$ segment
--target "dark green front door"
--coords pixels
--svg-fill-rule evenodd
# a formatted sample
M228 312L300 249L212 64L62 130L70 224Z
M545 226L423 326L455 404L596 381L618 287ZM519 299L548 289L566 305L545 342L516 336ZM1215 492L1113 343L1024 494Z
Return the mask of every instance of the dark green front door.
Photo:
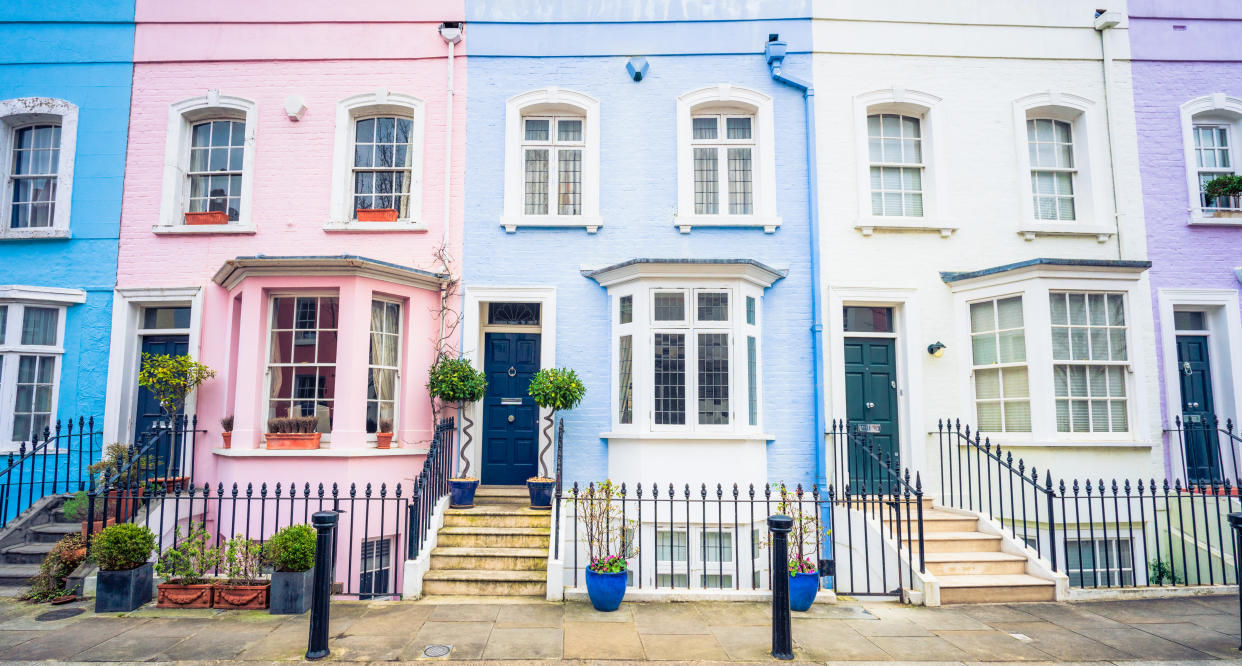
M856 436L850 438L851 448L849 455L851 492L881 492L884 488L875 486L888 478L874 457L859 449L864 445L882 458L887 457L891 469L899 469L898 424L898 409L896 379L895 340L890 338L846 338L845 343L846 412L849 426Z
M538 428L539 409L527 392L531 379L540 366L540 335L531 333L486 333L485 339L484 371L487 377L488 385L484 401L481 479L482 484L519 485L537 474Z
M1186 471L1189 483L1220 481L1219 445L1212 418L1214 410L1207 335L1178 335L1177 348L1182 418L1184 425L1184 438Z

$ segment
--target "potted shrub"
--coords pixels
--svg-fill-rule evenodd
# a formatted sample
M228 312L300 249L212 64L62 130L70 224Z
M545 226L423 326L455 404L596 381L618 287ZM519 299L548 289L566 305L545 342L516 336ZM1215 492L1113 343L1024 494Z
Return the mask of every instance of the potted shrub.
M1211 180L1204 185L1204 193L1209 199L1236 198L1242 194L1242 176L1231 174L1224 174ZM1242 216L1242 211L1232 210L1213 210L1213 215L1217 217L1235 217ZM1237 208L1240 204L1236 200L1232 202L1215 202L1221 208Z
M533 377L529 386L528 393L541 408L549 409L544 430L544 434L547 442L538 455L541 472L540 476L529 478L527 482L532 509L551 509L552 493L556 480L548 476L545 456L552 443L550 431L553 424L553 417L556 412L573 409L580 403L585 394L585 386L572 369L545 368L538 371Z
M84 540L87 535L88 531L95 534L99 533L104 527L115 523L115 519L111 516L107 516L100 520L91 521L88 516L89 506L89 499L87 491L82 490L77 492L62 505L61 511L65 519L69 521L81 521L81 535ZM97 500L96 510L100 511L101 503Z
M144 526L126 523L107 527L91 540L91 557L98 567L95 612L129 612L149 602L152 596L152 566L148 561L156 546L154 534Z
M107 488L106 500L98 495L95 502L95 511L103 518L92 531L96 531L117 521L118 516L122 522L130 519L137 513L142 483L146 480L148 472L155 470L158 462L156 458L149 455L139 456L134 446L119 442L105 445L100 460L87 468L88 472L95 475L100 488ZM80 510L85 511L87 507L84 502Z
M138 378L139 385L149 391L158 402L171 423L175 424L183 410L186 398L203 383L215 376L215 372L204 364L196 362L189 355L176 355L143 353ZM170 489L181 486L188 482L188 477L178 476L171 476L167 478L153 479L156 483L161 483Z
M205 211L201 212L186 212L184 217L186 225L218 225L229 224L228 213L224 211Z
M376 434L376 439L377 449L389 449L393 438L393 422L389 419L380 419Z
M308 525L292 525L281 529L263 544L263 559L273 570L270 589L270 614L300 614L309 610L312 594L313 572L317 537L315 529Z
M361 209L355 210L357 222L393 222L397 221L399 215L397 210L392 208L383 208Z
M207 572L219 564L219 548L210 546L211 536L202 523L197 526L191 524L188 534L182 539L179 525L174 531L174 546L162 552L155 566L155 571L167 580L157 586L158 593L157 606L164 608L211 608L214 586L206 577Z
M820 584L817 564L813 558L816 552L817 543L821 536L821 531L817 520L815 504L811 503L804 507L798 497L789 495L787 489L782 485L778 485L780 499L777 509L778 513L792 518L791 532L787 536L790 610L802 612L810 610L816 598ZM823 535L828 533L825 529Z
M222 430L221 436L224 449L231 449L231 438L234 421L234 415L230 415L221 419L220 423Z
M269 419L267 423L266 448L270 450L310 450L319 449L321 441L321 433L317 431L318 423L318 417L312 416L304 417L282 417Z
M620 490L607 480L599 484L590 484L585 492L579 496L578 501L588 553L588 563L585 573L588 595L594 608L603 612L611 612L617 610L624 596L627 582L627 559L639 555L629 538L635 529L633 520L627 521L623 517L620 502Z
M22 595L21 599L33 601L51 601L56 604L76 598L67 587L67 578L86 558L85 539L75 533L64 537L53 546L40 564L39 573L31 579L29 589Z
M441 355L430 369L427 387L432 398L439 399L444 405L462 407L482 399L486 393L487 381L485 374L476 368L466 359ZM459 447L459 476L450 479L450 505L454 508L472 508L474 503L474 495L479 482L478 478L470 476L470 467L466 452L472 441L470 430L473 423L462 408L461 413L464 423L463 430L464 440Z
M261 544L238 534L225 543L222 559L226 579L218 583L214 591L212 608L228 610L248 610L267 609L269 600L270 581L262 578L261 571Z

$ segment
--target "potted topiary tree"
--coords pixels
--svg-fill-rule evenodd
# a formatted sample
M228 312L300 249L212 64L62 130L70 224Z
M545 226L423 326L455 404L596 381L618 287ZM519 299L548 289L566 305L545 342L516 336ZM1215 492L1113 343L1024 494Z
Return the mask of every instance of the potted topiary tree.
M630 535L635 533L635 520L625 520L620 503L621 493L608 479L598 484L592 484L576 499L588 552L588 561L585 576L589 599L596 610L610 612L617 610L624 596L627 582L628 559L638 555L638 551L633 546Z
M300 614L309 610L312 594L313 571L317 536L313 527L304 525L291 525L281 529L263 544L263 559L272 569L269 613L274 614Z
M230 415L221 419L220 423L222 430L221 435L223 447L225 449L231 449L231 438L234 421L234 415Z
M440 400L445 406L462 408L483 398L486 394L487 380L483 372L474 368L468 360L441 355L430 369L427 387L432 398ZM460 409L465 424L463 428L464 440L459 448L460 463L458 476L450 479L450 505L454 508L473 508L474 496L479 482L478 478L470 476L469 460L465 454L473 439L469 429L474 423L467 417L465 409Z
M215 372L204 364L195 361L187 355L150 354L143 352L138 378L139 385L152 393L171 423L175 424L184 407L185 401L189 394L206 381L215 376ZM156 483L161 483L170 489L181 486L188 482L188 477L170 475L169 478L155 479Z
M95 612L130 612L149 602L152 596L152 566L148 561L156 546L154 534L146 527L128 523L107 526L94 537L91 543L91 557L98 567L95 608Z
M550 431L553 425L553 417L556 412L573 409L580 403L585 394L585 386L573 370L567 369L546 368L538 371L533 377L529 386L528 393L540 407L550 410L546 418L546 425L543 432L547 442L539 453L540 476L529 478L527 482L532 509L551 509L551 494L557 480L548 476L545 456L552 443Z
M1242 211L1237 210L1240 204L1236 199L1242 192L1242 176L1231 174L1223 174L1207 182L1204 186L1204 194L1209 199L1209 203L1214 203L1212 214L1216 217L1237 217L1242 216ZM1219 201L1219 199L1234 199L1234 201Z
M393 438L393 423L391 419L379 419L376 435L376 449L389 449Z
M312 450L320 448L322 433L318 432L318 416L305 416L303 417L281 417L268 419L265 440L267 450Z
M212 607L225 610L250 610L267 609L269 600L270 582L261 576L261 544L238 534L225 543L222 558L225 580L218 583L214 590Z
M213 600L213 585L206 577L207 572L217 566L220 560L219 548L210 546L211 536L203 524L191 524L188 534L182 539L179 525L175 530L173 540L175 545L162 553L155 565L155 571L165 578L166 582L159 584L157 606L164 608L210 608Z

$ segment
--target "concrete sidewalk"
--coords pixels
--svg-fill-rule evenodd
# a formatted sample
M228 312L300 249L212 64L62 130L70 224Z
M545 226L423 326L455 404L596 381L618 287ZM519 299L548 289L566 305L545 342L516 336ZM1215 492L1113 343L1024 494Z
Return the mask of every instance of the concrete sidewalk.
M845 600L794 615L793 631L798 661L1051 662L1175 661L1241 658L1237 596L1095 602L982 605L927 608ZM362 661L419 661L428 645L451 645L450 660L580 660L770 662L770 623L767 605L748 603L631 603L614 613L598 613L583 603L493 603L489 600L448 599L407 602L333 602L331 659ZM307 648L308 616L271 616L261 612L167 611L152 608L125 615L95 615L88 611L66 619L38 620L40 614L64 608L0 601L0 660L7 661L299 661Z

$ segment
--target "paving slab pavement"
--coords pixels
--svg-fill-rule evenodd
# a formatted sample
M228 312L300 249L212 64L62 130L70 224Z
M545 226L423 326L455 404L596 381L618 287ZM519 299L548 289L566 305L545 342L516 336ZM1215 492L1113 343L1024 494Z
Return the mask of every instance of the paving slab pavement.
M929 608L849 600L816 605L810 613L794 613L792 625L796 663L1111 663L1165 663L1242 658L1236 596L1094 602L973 605ZM451 645L450 661L500 661L546 665L567 661L579 666L614 666L624 662L771 663L770 607L761 603L704 602L626 603L615 613L598 613L587 604L483 599L389 602L333 602L330 630L333 661L435 661L421 656L428 645ZM257 611L236 612L145 609L129 614L92 614L89 601L68 605L76 616L51 621L38 619L53 607L0 599L0 662L100 662L198 661L265 662L302 661L309 631L309 616L273 616Z

